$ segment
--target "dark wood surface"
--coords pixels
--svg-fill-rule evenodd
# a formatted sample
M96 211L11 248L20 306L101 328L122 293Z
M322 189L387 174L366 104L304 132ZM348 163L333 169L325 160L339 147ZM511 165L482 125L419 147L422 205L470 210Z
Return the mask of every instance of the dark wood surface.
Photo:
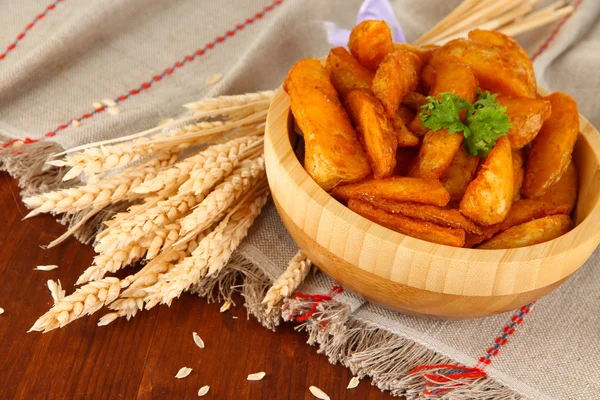
M46 286L47 279L59 279L68 294L72 292L75 280L90 263L93 256L92 248L71 240L51 250L44 250L39 246L48 243L66 230L49 215L21 222L26 210L21 202L16 182L0 172L0 306L6 311L0 318L0 399L195 399L200 387L208 384L211 388L205 399L314 399L308 389L311 384L319 387L333 399L391 399L364 379L357 389L347 390L347 385L352 376L349 370L339 365L330 365L325 355L317 355L316 348L306 345L306 334L294 332L292 324L284 324L275 332L264 329L251 316L248 320L240 298L236 299L237 306L225 313L219 313L220 304L207 304L205 300L185 294L170 307L162 306L140 313L130 321L121 319L105 327L97 327L96 323L102 312L77 320L66 327L46 334L26 333L38 317L51 307L52 299ZM184 365L194 369L186 379L178 380L173 377ZM264 371L268 374L262 381L252 382L246 380L247 374ZM191 338L195 330L207 344L204 349L197 348ZM49 272L33 271L34 266L56 264L61 268Z

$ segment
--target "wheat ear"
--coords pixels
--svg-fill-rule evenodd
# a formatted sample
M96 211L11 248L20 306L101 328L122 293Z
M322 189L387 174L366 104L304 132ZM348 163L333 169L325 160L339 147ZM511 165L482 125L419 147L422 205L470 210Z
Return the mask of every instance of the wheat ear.
M183 106L196 112L219 110L243 106L253 103L267 100L270 101L274 95L274 91L261 91L263 92L250 93L239 95L233 95L204 99L200 101L186 104Z
M213 224L236 200L240 198L252 188L259 181L265 176L264 161L261 156L253 160L244 160L236 170L211 192L193 212L181 220L182 234L187 236L181 240L186 240L201 231L203 231Z
M147 288L146 308L150 308L159 303L170 304L173 299L180 296L182 292L198 282L200 278L220 271L226 264L234 251L246 236L250 227L266 202L268 194L263 192L256 198L247 200L225 218L214 230L198 243L198 247L193 252L191 256L187 257L177 264L168 272L159 277L159 281L152 286Z
M281 276L277 278L263 299L262 304L266 304L267 308L266 312L270 313L273 308L282 300L290 296L300 285L304 280L310 271L312 264L305 254L300 250L290 261L287 268Z
M86 315L92 314L101 308L104 304L109 303L116 299L120 293L121 287L119 279L110 277L102 280L89 283L79 288L72 294L59 301L47 312L38 319L29 331L38 331L47 332L57 328L62 327L73 321Z
M233 168L229 166L240 160L240 152L245 148L260 139L254 137L242 137L223 144L219 144L211 146L197 154L181 161L177 163L172 167L162 171L153 179L146 182L135 189L135 192L143 194L162 190L171 185L178 187L188 179L191 173L197 170L207 170L210 174L215 169L220 169Z

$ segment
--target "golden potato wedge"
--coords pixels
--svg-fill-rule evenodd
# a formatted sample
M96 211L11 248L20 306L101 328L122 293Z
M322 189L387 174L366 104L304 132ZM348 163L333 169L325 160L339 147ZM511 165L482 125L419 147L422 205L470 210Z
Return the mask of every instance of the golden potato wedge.
M363 146L366 152L375 178L379 179L387 177L391 175L396 165L396 152L398 141L392 122L386 113L381 104L373 95L366 91L362 90L354 90L348 94L345 104L349 115L359 135L359 139Z
M435 243L458 247L463 247L465 239L465 231L461 229L446 228L432 223L413 219L397 214L393 214L377 208L367 202L351 199L348 203L349 209L366 218L389 229L393 230L402 234Z
M394 171L394 175L399 176L407 176L409 169L413 162L416 158L418 154L419 149L416 147L398 147L396 155L396 167Z
M351 53L358 61L361 64L373 72L376 71L379 65L388 54L394 51L392 37L389 27L385 21L377 20L365 20L357 25L351 32L348 44Z
M439 179L451 164L454 157L461 147L463 138L463 133L459 133L449 134L446 129L441 129L437 131L430 131L425 135L417 158L411 167L409 172L409 176L417 178L428 179Z
M532 92L537 93L537 86L536 79L531 59L523 48L519 44L519 43L510 37L497 31L474 29L469 32L468 36L470 40L489 44L501 49L501 50L509 55L518 66L522 69L522 73L525 77L528 86Z
M415 115L415 112L414 112L407 107L403 105L401 105L398 110L396 116L400 118L404 124L405 126L411 121L412 121Z
M427 64L432 56L433 52L439 48L439 46L433 45L429 45L421 47L406 43L393 43L394 52L400 50L410 52L416 55L420 59L420 63L421 67L417 69L421 70L423 66Z
M483 234L482 229L462 215L457 209L447 209L426 204L422 204L409 202L402 202L380 199L371 199L367 201L374 206L387 212L395 214L400 214L412 218L451 228L462 229L466 232L481 235Z
M397 137L397 143L399 147L410 147L417 146L421 143L419 137L418 137L408 130L402 117L397 113L393 120L393 124Z
M438 65L435 70L435 80L431 90L430 95L439 98L441 93L453 93L466 100L470 103L474 102L477 96L478 82L470 67L463 64L451 62L446 62Z
M534 99L518 97L503 96L499 96L495 99L503 106L506 107L509 121L512 125L508 132L508 136L511 142L513 149L521 149L532 141L536 136L540 130L545 120L549 118L551 114L551 107L549 101L542 99Z
M459 204L465 192L468 185L474 178L480 161L480 156L471 156L464 148L464 146L460 146L458 151L452 160L451 164L440 178L442 184L450 194L450 202L457 205Z
M511 53L507 53L498 47L485 43L463 39L457 39L449 42L434 52L429 62L423 69L422 78L425 84L431 87L434 81L435 69L441 64L447 62L461 63L469 66L472 70L479 83L480 87L491 92L518 97L536 98L536 90L529 85L526 68L517 60L511 57Z
M571 159L571 155L579 132L579 116L576 102L567 94L556 92L545 98L551 102L552 114L544 123L540 131L533 141L526 167L522 193L523 197L539 197L558 181L565 171Z
M522 185L524 177L524 163L523 152L520 150L513 150L512 155L513 165L514 187L514 192L513 201L517 201L522 197L520 192Z
M305 168L311 177L326 191L341 183L352 182L364 179L372 172L367 157L358 140L349 118L341 104L327 72L317 59L305 59L298 62L290 71L284 83L284 89L289 94L291 101L291 110L300 128L304 134L305 146Z
M332 191L333 196L339 200L344 201L351 199L385 199L399 201L407 201L419 203L436 205L442 207L448 203L449 199L449 194L438 181L407 177L391 177L385 179L373 180L337 187Z
M513 227L502 232L478 246L478 249L505 249L529 246L549 241L559 237L566 233L571 229L572 225L569 215L559 214L538 219L519 225Z
M412 53L404 51L397 51L387 55L381 63L375 74L373 81L372 88L374 94L382 103L386 111L391 118L395 116L401 103L406 95L411 92L415 91L418 83L418 67L420 62L419 58Z
M343 47L332 48L327 58L326 67L330 75L331 81L338 93L340 98L344 100L351 90L360 89L371 90L372 81L374 76L367 68L363 66Z
M558 181L553 185L541 196L533 199L536 199L558 205L569 206L565 213L570 214L576 204L578 193L578 174L571 160L565 172Z
M407 126L410 132L411 132L417 136L420 137L426 136L425 135L431 130L428 128L422 124L420 116L417 114L413 119Z
M491 225L503 221L511 208L514 194L514 185L512 152L509 139L505 135L498 140L488 155L476 177L468 186L459 206L461 213L480 225Z
M479 235L467 232L466 231L465 239L465 243L462 247L469 248L473 248L481 243L487 239L484 235Z
M403 98L402 105L407 107L414 112L419 113L421 112L421 107L428 103L426 96L420 93L416 92L410 92Z

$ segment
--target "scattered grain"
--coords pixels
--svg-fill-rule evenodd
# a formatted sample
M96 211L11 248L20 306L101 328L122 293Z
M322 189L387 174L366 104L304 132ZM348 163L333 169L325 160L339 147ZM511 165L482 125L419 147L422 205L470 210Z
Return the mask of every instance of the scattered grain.
M4 313L4 309L0 307L0 315Z
M181 379L186 377L189 376L192 371L192 368L186 367L182 367L177 373L175 377L177 379Z
M35 266L34 270L43 271L49 271L54 270L59 268L59 266L57 265L41 265L36 267Z
M93 105L94 108L97 109L103 109L104 107L101 103L97 102L94 102Z
M196 332L193 332L193 339L195 343L199 348L203 349L205 346L203 341L200 337Z
M357 377L353 377L350 381L347 387L347 389L353 389L357 387L359 385L360 381Z
M231 301L228 300L221 306L220 311L221 313L225 312L230 309L231 305Z
M209 392L210 388L207 384L206 386L201 387L198 392L198 396L201 397L205 395Z
M118 104L113 100L108 98L105 98L100 101L105 105L109 107L114 107Z
M13 147L18 148L24 145L24 142L20 140L17 141L13 143Z
M264 372L259 372L257 373L249 374L247 378L247 380L252 381L259 381L263 379L266 375L266 373Z
M309 389L312 394L318 399L323 400L330 400L330 398L327 394L317 387L313 386L310 386Z
M216 83L222 79L223 75L221 74L216 74L209 76L206 80L206 84L211 85Z
M108 107L107 110L111 115L116 115L120 114L120 111L118 107Z

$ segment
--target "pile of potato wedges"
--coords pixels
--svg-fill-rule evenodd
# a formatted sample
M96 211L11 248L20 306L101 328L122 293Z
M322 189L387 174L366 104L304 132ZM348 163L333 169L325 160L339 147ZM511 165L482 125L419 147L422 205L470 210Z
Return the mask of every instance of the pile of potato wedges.
M571 157L579 131L579 116L576 102L565 93L553 93L546 97L539 96L531 60L516 41L498 32L473 29L467 38L453 40L442 46L421 47L394 42L385 21L369 20L361 23L352 30L347 49L340 46L331 50L325 63L313 58L300 60L289 72L283 87L290 97L292 113L304 139L305 153L303 163L308 174L324 189L355 212L376 223L406 235L443 245L484 249L499 249L529 246L557 238L572 229L571 213L577 201L578 179ZM427 96L439 97L443 93L451 93L473 104L479 88L498 95L496 99L505 109L511 126L507 133L499 138L486 157L472 156L464 149L462 132L450 134L445 128L433 131L423 125L420 115L422 106L428 102Z

